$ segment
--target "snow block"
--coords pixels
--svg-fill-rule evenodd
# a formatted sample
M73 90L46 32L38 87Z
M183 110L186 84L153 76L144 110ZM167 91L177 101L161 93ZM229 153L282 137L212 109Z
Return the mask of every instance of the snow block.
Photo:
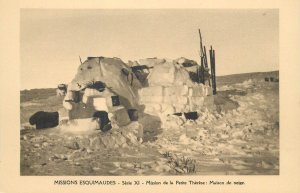
M170 104L162 104L161 107L161 111L162 113L167 115L168 114L174 114L175 112L175 108Z
M141 102L144 103L162 103L163 101L163 96L141 96L140 99Z
M160 112L161 110L161 105L159 104L146 104L145 107L145 111L144 109L145 113L153 114L156 114Z
M175 86L165 87L164 91L164 95L167 96L171 96L175 95L180 96L184 96L188 95L188 89L189 89L187 85L182 85L184 86Z
M161 86L150 86L152 87L147 87L143 88L138 91L140 96L159 96L163 95L163 87Z
M106 98L100 97L98 98L93 98L93 104L94 108L98 111L108 111L107 101Z
M164 103L167 104L179 104L186 105L188 102L188 97L184 96L164 96Z
M189 105L193 107L194 106L203 106L204 102L204 97L189 97Z
M73 107L71 103L70 102L66 102L64 99L63 103L63 107L68 110L70 110L68 111L72 110Z
M189 111L189 106L183 105L177 105L177 104L173 107L175 107L175 111L178 112L182 112Z
M165 64L158 65L152 70L148 77L148 82L150 86L160 85L167 86L172 86L174 82L175 78L175 66L171 63L163 63Z
M212 96L213 95L212 88L208 86L206 86L205 89L205 96Z
M208 108L213 110L214 109L217 107L214 105L214 99L212 95L210 96L204 97L204 104L203 105Z
M113 115L114 113L113 118L116 122L118 126L123 126L127 125L131 122L127 111L125 108L121 108L117 110L113 113Z
M95 89L87 88L86 88L84 92L84 96L88 97L91 96L101 96L102 94L102 93Z
M190 78L189 73L185 68L179 66L175 66L177 67L175 73L175 80L174 85L179 85L181 86L185 84L191 86L193 85L193 83Z
M199 86L190 87L189 90L189 96L194 96L192 97L199 96L204 96L205 94L205 89L203 85L199 85Z

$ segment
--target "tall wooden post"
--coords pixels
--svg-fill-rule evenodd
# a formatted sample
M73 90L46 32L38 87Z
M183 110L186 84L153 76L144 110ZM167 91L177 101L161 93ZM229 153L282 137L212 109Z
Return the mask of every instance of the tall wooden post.
M205 72L207 72L208 76L209 77L209 70L207 56L206 52L206 48L204 45L204 60ZM211 83L210 78L208 78L208 83L210 87L211 85Z
M203 84L205 84L205 76L204 61L204 57L201 57L201 67L200 68L201 72L200 70L201 82Z
M204 62L205 68L208 68L208 65L206 52L206 48L204 45L204 53L203 54L204 58Z
M212 49L212 45L211 48L209 52L210 54L211 71L211 77L212 83L213 95L216 95L217 91L216 93L216 82L215 67L215 50Z
M200 75L202 76L201 81L201 83L205 84L205 68L207 68L207 64L206 51L205 46L203 46L202 39L202 37L200 29L197 31L199 31L200 45L200 50L201 66L201 71Z
M200 29L199 28L200 46L201 69L201 72L197 71L198 80L204 84L205 84L206 80L205 75L209 75L208 58L207 60L206 48L203 44L202 41L202 37ZM216 85L215 66L215 52L212 48L212 45L210 51L209 49L210 59L210 63L211 77L208 78L208 83L213 89L213 93L216 94ZM198 77L201 76L202 78Z
M213 67L214 77L214 84L213 91L213 95L216 95L217 94L216 83L216 72L215 57L215 50L213 50L213 63L214 69Z
M209 51L210 59L211 73L212 87L212 89L214 85L213 78L213 53L212 46Z

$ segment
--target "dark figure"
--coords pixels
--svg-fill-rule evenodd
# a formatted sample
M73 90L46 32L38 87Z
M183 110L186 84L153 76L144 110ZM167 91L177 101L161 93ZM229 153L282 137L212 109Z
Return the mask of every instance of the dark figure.
M100 124L100 130L104 132L105 132L111 129L112 127L110 121L108 117L108 113L105 111L97 111L93 114L93 118L95 119L99 119L98 120Z
M30 117L29 122L32 125L36 125L36 129L41 129L55 127L59 124L59 116L58 112L48 112L40 111L38 112L37 112Z

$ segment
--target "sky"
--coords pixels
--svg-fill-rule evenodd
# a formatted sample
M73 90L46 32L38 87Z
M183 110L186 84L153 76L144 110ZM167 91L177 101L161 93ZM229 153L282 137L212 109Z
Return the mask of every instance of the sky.
M206 47L212 45L215 50L216 60L216 76L223 75L252 72L279 70L279 13L277 9L256 10L199 9L188 9L126 10L122 9L116 10L97 10L31 9L22 9L20 21L20 39L21 45L20 49L21 59L21 89L44 88L55 88L57 84L70 82L75 75L77 68L80 64L79 55L84 60L89 56L119 57L124 61L153 57L175 59L182 56L199 62L199 40L198 29L201 29L203 42Z

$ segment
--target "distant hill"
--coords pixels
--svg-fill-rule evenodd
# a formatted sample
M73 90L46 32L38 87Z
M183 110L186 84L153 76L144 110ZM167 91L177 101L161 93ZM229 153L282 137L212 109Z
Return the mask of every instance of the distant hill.
M56 96L56 88L43 88L41 89L36 89L24 90L20 91L20 103L34 100L45 99L46 99L52 96Z
M222 85L239 83L243 82L249 79L264 80L265 77L279 77L279 71L272 71L268 72L256 72L248 73L236 74L221 76L217 76L216 80L217 82L217 86L222 86Z

